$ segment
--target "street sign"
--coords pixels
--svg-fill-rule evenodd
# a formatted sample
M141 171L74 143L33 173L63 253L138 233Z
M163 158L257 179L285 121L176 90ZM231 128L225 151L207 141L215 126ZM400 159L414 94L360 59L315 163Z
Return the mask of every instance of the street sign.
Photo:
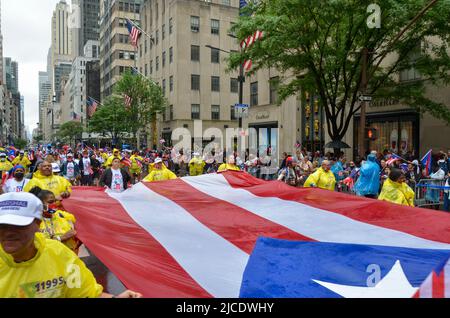
M366 95L360 95L359 98L360 101L370 101L368 102L372 101L372 96Z
M235 114L237 118L247 118L248 116L249 109L249 105L247 104L235 104Z

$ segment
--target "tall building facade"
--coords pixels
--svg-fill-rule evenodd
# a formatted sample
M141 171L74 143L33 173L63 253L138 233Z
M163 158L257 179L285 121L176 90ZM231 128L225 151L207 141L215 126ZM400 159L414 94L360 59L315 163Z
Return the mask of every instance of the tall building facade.
M14 94L18 93L18 64L15 60L14 62L10 57L6 57L5 56L3 66L4 64L5 83L9 91L10 91Z
M84 52L84 47L89 40L98 41L100 33L99 31L100 11L100 0L72 0L72 12L78 14L78 25L74 25L74 31L76 34L77 41L74 41L77 45L75 53L78 56L83 56Z
M2 19L1 18L1 0L0 1L0 85L4 84L3 83L4 74L3 71L3 38L1 24Z
M136 66L136 50L129 40L128 31L126 27L126 19L131 19L135 24L140 24L140 10L143 0L124 0L120 1L114 0L102 0L100 6L100 69L101 91L101 98L104 99L112 94L114 85L123 73L130 68Z
M52 87L51 80L47 72L39 72L39 120L38 135L43 136L45 131L48 131L47 126L48 126L47 121L47 113L49 105L51 106L52 96Z

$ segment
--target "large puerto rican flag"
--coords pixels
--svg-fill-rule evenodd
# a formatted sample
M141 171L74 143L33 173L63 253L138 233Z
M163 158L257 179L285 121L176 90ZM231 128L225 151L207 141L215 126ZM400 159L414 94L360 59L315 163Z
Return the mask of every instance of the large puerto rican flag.
M429 275L447 261L450 255L450 214L417 208L406 207L385 202L317 189L290 187L281 182L256 179L246 173L226 172L154 183L140 183L123 193L112 193L99 188L75 188L72 197L64 202L65 208L77 216L77 234L90 250L130 289L140 292L147 297L408 297L412 297ZM449 269L442 275L442 282L438 295L450 296Z

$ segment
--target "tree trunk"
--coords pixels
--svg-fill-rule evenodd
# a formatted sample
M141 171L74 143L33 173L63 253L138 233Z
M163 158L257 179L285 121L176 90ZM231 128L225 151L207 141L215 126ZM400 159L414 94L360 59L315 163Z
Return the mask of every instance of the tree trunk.
M156 115L153 115L151 121L152 129L151 127L152 135L152 144L153 149L156 149L157 147L157 137L156 120Z

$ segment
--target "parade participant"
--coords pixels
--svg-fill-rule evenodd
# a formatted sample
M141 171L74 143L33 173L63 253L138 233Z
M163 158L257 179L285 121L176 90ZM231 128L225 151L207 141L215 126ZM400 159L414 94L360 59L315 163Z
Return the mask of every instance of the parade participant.
M128 184L131 180L131 177L125 168L121 168L121 160L118 158L113 158L111 167L105 170L103 174L100 178L98 185L101 186L105 186L113 191L118 192L122 192L128 189Z
M31 165L31 162L25 154L25 153L22 149L19 153L19 157L18 155L12 162L13 166L20 165L25 168L25 173L28 173L29 170L28 170Z
M405 183L406 179L404 174L401 170L393 167L390 171L388 178L384 183L380 194L378 198L380 200L386 201L398 204L414 207L414 200L415 194L413 190Z
M139 151L135 150L130 158L131 163L130 172L130 173L134 180L138 182L141 180L143 161L144 163L144 158L143 158L139 155Z
M8 179L2 187L3 193L16 192L22 192L25 186L30 180L25 178L25 167L24 167L20 165L16 165L11 171L13 178Z
M145 182L166 181L167 180L177 179L177 176L171 171L165 167L163 163L161 158L157 157L159 158L156 158L151 171L148 175L148 176L143 179L144 183Z
M102 164L101 163L97 158L98 157L94 154L96 153L92 153L91 157L92 171L93 169L92 183L90 184L97 184L102 172L101 171Z
M7 157L5 153L0 153L0 177L3 178L3 174L8 173L13 167L13 166L9 160L8 161Z
M73 159L73 154L68 152L66 161L63 165L62 170L63 177L66 178L73 186L76 182L76 181L80 175L80 170L78 165Z
M94 175L93 166L94 164L89 156L89 153L87 149L82 150L82 158L79 165L81 177L81 185L84 186L91 186L93 181L93 173Z
M58 176L60 175L61 171L60 166L55 162L53 163L52 164L52 171L53 175Z
M103 292L102 286L97 283L93 274L79 257L58 241L48 239L38 230L42 219L43 203L31 193L9 193L0 196L0 240L0 292L0 298L111 298L115 296ZM127 290L116 298L140 298L140 294ZM73 277L75 272L78 277Z
M380 179L380 168L376 161L376 155L370 154L368 157L368 161L364 163L359 171L360 175L354 187L355 191L358 196L364 196L370 198L376 198L379 192L380 184L379 177Z
M24 189L25 192L29 192L32 188L36 187L53 192L57 200L57 204L59 205L61 200L70 197L72 191L70 182L64 178L60 176L52 174L52 165L49 161L44 161L40 166L38 171L34 174L32 179L27 184Z
M327 190L334 191L336 182L335 176L331 170L331 163L327 160L322 160L322 166L318 170L309 176L305 182L304 187L316 187Z
M228 170L235 171L241 171L239 167L235 165L235 159L234 155L232 155L228 157L227 163L223 163L223 164L219 166L218 172L223 172Z
M283 181L287 184L291 185L292 186L296 186L297 184L297 177L294 168L293 158L292 157L288 157L286 161L286 167L282 169L281 169L280 173L278 177L278 181Z
M118 149L114 149L113 152L113 154L109 157L108 158L105 165L107 166L105 167L111 167L112 165L112 163L113 159L118 158L120 160L122 160L122 156L120 155L120 151Z
M202 175L206 164L200 157L200 154L198 153L193 153L194 156L189 163L189 172L190 176L195 176Z
M176 165L176 170L178 177L183 177L187 175L188 174L187 169L189 160L188 159L186 155L184 155L184 153L183 149L180 149L178 155L174 158L174 162Z

